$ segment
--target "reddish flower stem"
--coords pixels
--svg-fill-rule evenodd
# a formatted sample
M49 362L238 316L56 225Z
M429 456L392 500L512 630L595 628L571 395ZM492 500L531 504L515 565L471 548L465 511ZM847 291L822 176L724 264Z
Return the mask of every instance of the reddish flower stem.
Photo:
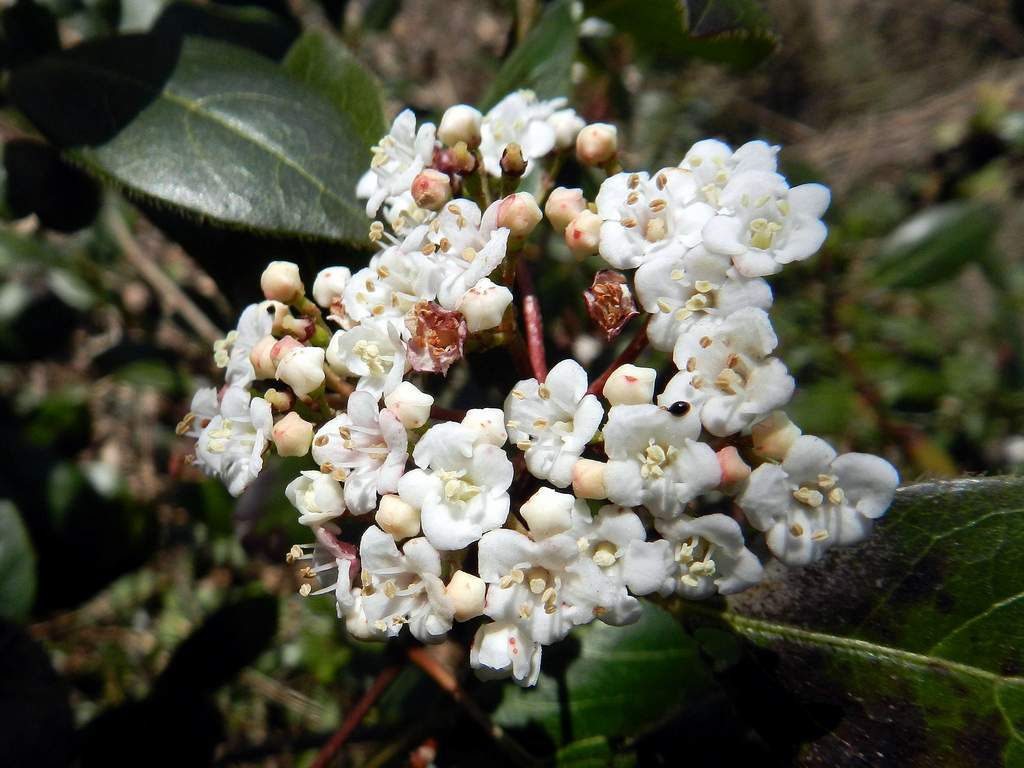
M534 284L527 265L520 260L516 273L516 277L521 297L521 308L524 324L529 362L535 378L541 383L545 380L548 371L544 344L543 323L539 301L536 295Z
M349 712L339 728L322 748L310 768L327 768L338 754L352 733L362 720L375 702L391 684L397 676L400 670L399 665L385 667L353 708Z
M648 342L647 327L651 315L647 315L645 320L634 337L623 351L609 366L590 386L588 390L589 394L599 395L611 374L620 366L633 362L647 346Z

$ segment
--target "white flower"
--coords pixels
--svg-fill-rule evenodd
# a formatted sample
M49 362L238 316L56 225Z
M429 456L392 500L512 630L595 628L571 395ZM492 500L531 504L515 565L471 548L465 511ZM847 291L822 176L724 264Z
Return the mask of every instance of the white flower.
M372 394L377 398L389 394L401 383L406 370L406 347L396 326L386 321L366 321L352 329L336 331L326 350L326 359L332 370L340 374L357 378L357 391L365 391Z
M339 414L321 427L313 441L312 453L314 461L325 471L344 481L344 500L352 514L361 515L374 510L377 505L377 495L395 492L407 461L408 434L395 415L387 410L378 410L377 398L368 392L356 390L349 398L346 412Z
M442 641L453 624L454 606L440 577L441 565L439 553L423 537L406 541L400 553L393 537L373 525L363 533L359 549L362 571L361 609L370 626L389 637L396 637L404 624L408 624L412 635L421 642L434 643Z
M271 407L267 401L258 397L251 397L246 390L230 386L222 397L219 413L212 417L200 435L197 445L197 463L206 473L220 478L233 496L239 496L261 471L263 464L262 455L268 445L273 425Z
M372 148L373 156L370 169L360 180L357 190L357 197L369 197L366 209L367 215L373 217L388 198L400 195L408 191L414 178L432 162L435 142L435 126L430 123L422 124L417 132L415 114L407 108L395 118L389 133Z
M305 470L285 488L285 494L289 501L300 513L298 520L301 525L315 526L342 515L346 508L341 484L330 475L316 470Z
M189 412L178 426L177 434L197 440L215 417L219 416L220 408L217 388L212 387L198 389L192 399ZM194 462L195 466L208 476L216 476L217 468L207 462L207 458L197 450ZM213 459L220 459L217 455Z
M257 304L251 304L242 312L236 329L228 333L226 337L214 343L215 361L218 366L226 368L225 381L228 386L246 388L256 379L256 373L250 359L252 348L272 331L277 301L264 301Z
M694 143L678 166L692 173L697 181L700 198L714 207L718 207L721 192L733 175L750 170L775 172L777 168L776 156L780 148L759 140L746 143L734 152L729 145L715 139L707 139Z
M673 348L680 335L704 318L723 318L743 308L752 307L766 310L772 305L772 291L762 278L745 278L737 272L728 257L712 253L698 245L681 257L659 257L640 266L633 279L640 305L652 315L648 328L648 337L655 348L667 351Z
M754 277L778 273L785 264L806 259L819 249L827 237L827 228L820 219L828 207L830 196L829 189L819 184L804 184L791 189L781 175L764 171L747 171L733 176L722 191L720 198L720 213L706 223L702 233L705 246L710 250L731 257L738 271L745 276Z
M614 599L599 616L602 621L615 625L624 625L638 620L641 613L640 602L632 595L645 595L658 591L670 577L674 566L669 544L664 539L647 543L645 527L639 516L628 509L614 505L605 505L598 512L596 518L592 518L585 502L579 502L573 509L571 535L576 541L582 556L593 561L613 586Z
M432 426L420 440L412 455L418 468L407 473L399 481L398 491L403 500L420 509L423 532L432 545L441 550L458 550L477 540L486 532L503 525L508 515L510 501L508 491L514 475L512 464L502 449L490 443L475 444L476 433L452 421Z
M766 312L755 308L745 308L720 321L712 319L699 322L678 339L673 358L679 371L670 381L658 399L658 404L667 407L678 401L689 402L698 413L704 426L713 436L726 436L739 433L789 401L795 385L784 364L776 358L768 356L778 343Z
M609 459L605 473L606 490L610 500L624 506L644 505L654 516L670 518L680 515L686 503L719 484L721 472L715 453L708 444L695 441L700 433L700 422L692 408L678 416L662 406L642 405L617 405L610 409L608 421L604 429L605 449Z
M322 308L330 308L333 303L341 299L345 288L351 277L351 271L345 266L335 266L321 270L316 276L312 290L314 301Z
M470 652L470 664L480 679L487 680L502 679L511 676L517 684L526 687L535 685L539 677L541 664L542 646L531 638L529 632L512 622L492 622L481 625L476 632Z
M603 415L603 408L596 396L587 394L588 383L586 373L580 365L572 360L565 360L553 366L543 385L533 378L519 381L505 400L504 409L510 441L524 451L527 467L534 476L550 482L557 487L564 488L571 483L573 466L599 427Z
M397 236L404 236L417 227L428 223L436 216L435 212L417 206L411 192L407 191L399 195L387 198L383 208L383 219Z
M673 568L671 578L663 585L662 594L667 595L673 592L690 599L703 599L717 593L727 595L742 591L759 582L763 576L763 569L758 559L746 546L739 523L724 514L716 513L695 518L683 515L671 521L655 520L655 527L670 542Z
M488 111L483 119L481 129L482 139L480 147L486 171L495 176L501 176L500 160L505 147L511 143L520 144L524 158L528 161L527 174L530 168L530 161L543 157L554 149L557 137L556 131L550 121L554 114L565 105L567 99L561 98L540 102L532 91L521 90L509 94ZM556 122L560 123L565 118L561 115Z
M688 249L700 244L702 227L715 215L715 209L697 199L697 186L693 176L677 168L667 168L656 173L652 180L647 173L621 173L610 177L603 182L596 198L597 214L602 221L600 236L599 252L608 263L619 269L635 268L657 257L682 257Z
M574 146L578 135L586 123L572 108L556 110L547 120L555 132L555 145L557 149L567 149Z
M871 531L873 520L883 515L891 503L899 478L895 468L879 457L858 453L839 455L820 438L805 434L794 441L781 464L764 463L752 472L744 492L737 500L752 526L767 533L766 539L770 551L788 566L803 566L817 559L831 546L847 546L863 540Z
M427 248L427 226L419 226L408 232L402 241L393 244L374 256L367 267L355 273L347 283L343 295L346 328L368 320L401 319L418 301L431 300L435 297L443 275L439 260L433 257L432 248Z
M298 397L305 397L323 385L325 378L324 366L325 356L325 350L319 347L300 346L291 349L284 354L278 365L275 377L291 387Z
M505 257L509 232L508 228L496 226L501 200L492 204L483 216L475 202L458 198L447 204L428 228L427 241L434 249L434 257L440 266L441 276L437 289L437 301L444 309L455 310L466 292L478 284L499 266Z

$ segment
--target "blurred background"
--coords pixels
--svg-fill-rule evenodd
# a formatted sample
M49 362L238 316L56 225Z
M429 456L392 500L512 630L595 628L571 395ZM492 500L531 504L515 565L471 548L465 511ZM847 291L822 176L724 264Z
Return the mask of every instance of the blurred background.
M76 751L86 764L306 766L389 656L387 649L346 640L329 598L302 600L284 552L305 536L282 492L296 469L275 465L238 501L189 466L190 443L174 434L196 387L216 380L211 343L234 325L240 308L257 297L259 272L271 257L298 260L310 280L317 267L366 259L366 254L309 243L272 241L174 220L167 212L100 187L44 142L8 104L0 112L3 164L0 174L0 617L0 688L17 689L17 704L5 703L0 729L17 727L37 748L32 765L66 765ZM663 44L654 25L624 28L586 20L574 69L574 106L586 119L617 123L628 169L676 165L692 142L710 135L735 144L760 137L782 145L781 166L793 184L815 179L833 188L829 239L822 253L772 279L781 356L799 383L791 418L842 449L881 453L899 468L904 480L1018 472L1024 465L1024 5L1010 0L767 0L755 31L734 48L680 50ZM6 70L91 37L151 29L223 37L279 59L302 28L333 28L384 85L391 117L402 105L433 118L452 102L475 103L543 3L469 0L297 0L172 4L157 0L37 0L5 4L0 16L0 63ZM416 765L436 745L443 764L476 764L491 749L485 736L420 672L407 668L351 739L347 755L357 765ZM601 369L608 352L595 343L579 297L597 264L576 264L555 240L537 243L551 358L574 354ZM663 739L679 722L671 720L635 737L634 760L668 764ZM593 189L595 181L569 166L561 182ZM552 744L525 728L521 738L542 755ZM477 694L494 706L503 690L492 683Z

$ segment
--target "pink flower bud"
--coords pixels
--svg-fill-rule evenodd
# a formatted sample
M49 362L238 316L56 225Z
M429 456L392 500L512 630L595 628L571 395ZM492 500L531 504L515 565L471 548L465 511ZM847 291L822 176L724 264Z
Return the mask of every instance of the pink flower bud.
M293 304L303 296L305 291L299 272L299 268L295 263L283 261L272 261L265 269L261 276L261 288L266 299L278 301L287 304Z
M602 123L594 123L586 126L580 131L576 139L576 149L577 157L582 164L594 166L605 164L617 154L617 130L615 126Z
M727 489L735 486L748 478L751 473L751 468L742 458L735 446L727 446L716 453L722 473L721 487Z
M602 390L602 394L611 405L647 404L652 402L657 372L656 369L639 367L631 364L625 364L615 369L609 377Z
M375 515L375 520L381 529L392 535L397 540L406 539L417 535L420 531L420 512L415 508L396 495L383 495L381 499L378 509Z
M557 492L550 488L542 487L536 492L519 508L528 526L532 537L537 540L568 531L571 526L571 515L575 501L574 497L570 494Z
M459 621L466 621L483 614L485 599L486 585L478 576L459 570L454 573L445 589L447 595L454 605L454 618Z
M565 241L571 252L578 257L586 256L597 252L600 240L600 234L602 219L588 209L584 209L569 224L565 231Z
M574 494L580 499L607 499L607 493L605 482L606 463L588 459L579 459L574 466L572 474L572 485Z
M408 381L403 381L384 397L385 406L395 415L406 429L415 429L421 427L427 422L434 399L431 395L422 392L415 385Z
M443 173L429 168L424 170L416 176L411 185L411 194L417 206L427 210L438 211L452 198L452 191L449 177Z
M461 297L456 309L463 314L469 332L473 333L494 328L501 324L506 308L512 303L513 297L511 292L507 287L497 285L487 278L483 278Z
M274 376L276 377L277 366L286 354L292 350L304 346L292 336L286 336L276 341L271 349L270 354L270 360L274 367Z
M574 188L557 187L550 193L546 202L544 212L555 231L563 232L576 216L586 209L586 201L583 195L582 189Z
M437 137L445 144L451 147L460 142L465 142L470 148L480 145L482 116L480 112L471 106L463 104L459 104L448 108L443 115L437 130Z
M284 457L300 457L308 454L313 437L314 425L303 419L295 412L289 412L274 425L272 432L272 438L278 454Z
M325 349L318 347L300 346L290 349L281 359L276 372L276 378L289 385L298 397L305 397L323 385L325 378L324 364L325 360Z
M274 378L276 371L276 364L272 357L272 351L274 347L279 341L272 336L268 335L257 341L250 351L250 361L253 366L255 373L257 379L263 379Z
M512 237L526 238L544 217L533 195L527 192L520 192L505 197L499 205L497 213L497 227L508 227Z
M782 411L774 411L766 418L751 428L751 434L755 453L764 458L782 461L797 438L801 436L801 429L791 422L787 414Z

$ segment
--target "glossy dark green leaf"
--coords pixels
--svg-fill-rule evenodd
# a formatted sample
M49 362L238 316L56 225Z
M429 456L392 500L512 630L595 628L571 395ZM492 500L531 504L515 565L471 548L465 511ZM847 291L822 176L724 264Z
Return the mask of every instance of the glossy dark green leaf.
M532 89L541 99L571 96L571 71L577 48L578 31L568 0L556 0L545 11L525 39L504 62L481 101L481 109L488 109L510 92L520 89Z
M31 609L34 601L36 588L36 558L27 531L15 506L10 501L2 500L0 504L0 618L18 620L25 618Z
M361 136L366 149L375 144L387 131L379 83L356 59L340 41L322 32L311 31L306 33L294 44L283 61L284 68L348 116ZM369 167L369 151L364 158Z
M644 604L644 614L638 623L624 627L613 627L597 622L575 632L567 644L579 643L578 656L560 665L559 646L544 649L544 670L536 687L528 690L508 685L503 699L494 715L496 722L507 727L540 726L557 744L599 736L611 738L639 732L652 727L675 710L687 696L703 690L711 682L696 642L682 631L670 614L653 604Z
M873 283L892 288L919 288L942 282L956 276L965 265L984 260L998 227L999 215L993 206L978 202L957 201L934 206L925 210L906 221L883 241L876 255Z
M16 104L50 139L87 170L150 202L199 218L268 235L338 241L361 239L365 234L366 216L354 195L355 185L366 164L362 141L351 120L335 106L266 59L247 51L204 38L189 38L178 44L145 35L121 37L84 44L60 55L39 59L13 75L10 90Z
M766 585L733 598L722 613L709 604L686 604L682 615L697 625L710 624L735 632L762 654L756 668L771 674L771 688L791 696L796 710L786 716L818 730L818 735L799 750L797 764L812 766L859 765L911 767L1024 766L1024 511L1024 480L992 478L917 485L899 490L895 504L870 540L852 550L837 550L811 568L771 572Z

